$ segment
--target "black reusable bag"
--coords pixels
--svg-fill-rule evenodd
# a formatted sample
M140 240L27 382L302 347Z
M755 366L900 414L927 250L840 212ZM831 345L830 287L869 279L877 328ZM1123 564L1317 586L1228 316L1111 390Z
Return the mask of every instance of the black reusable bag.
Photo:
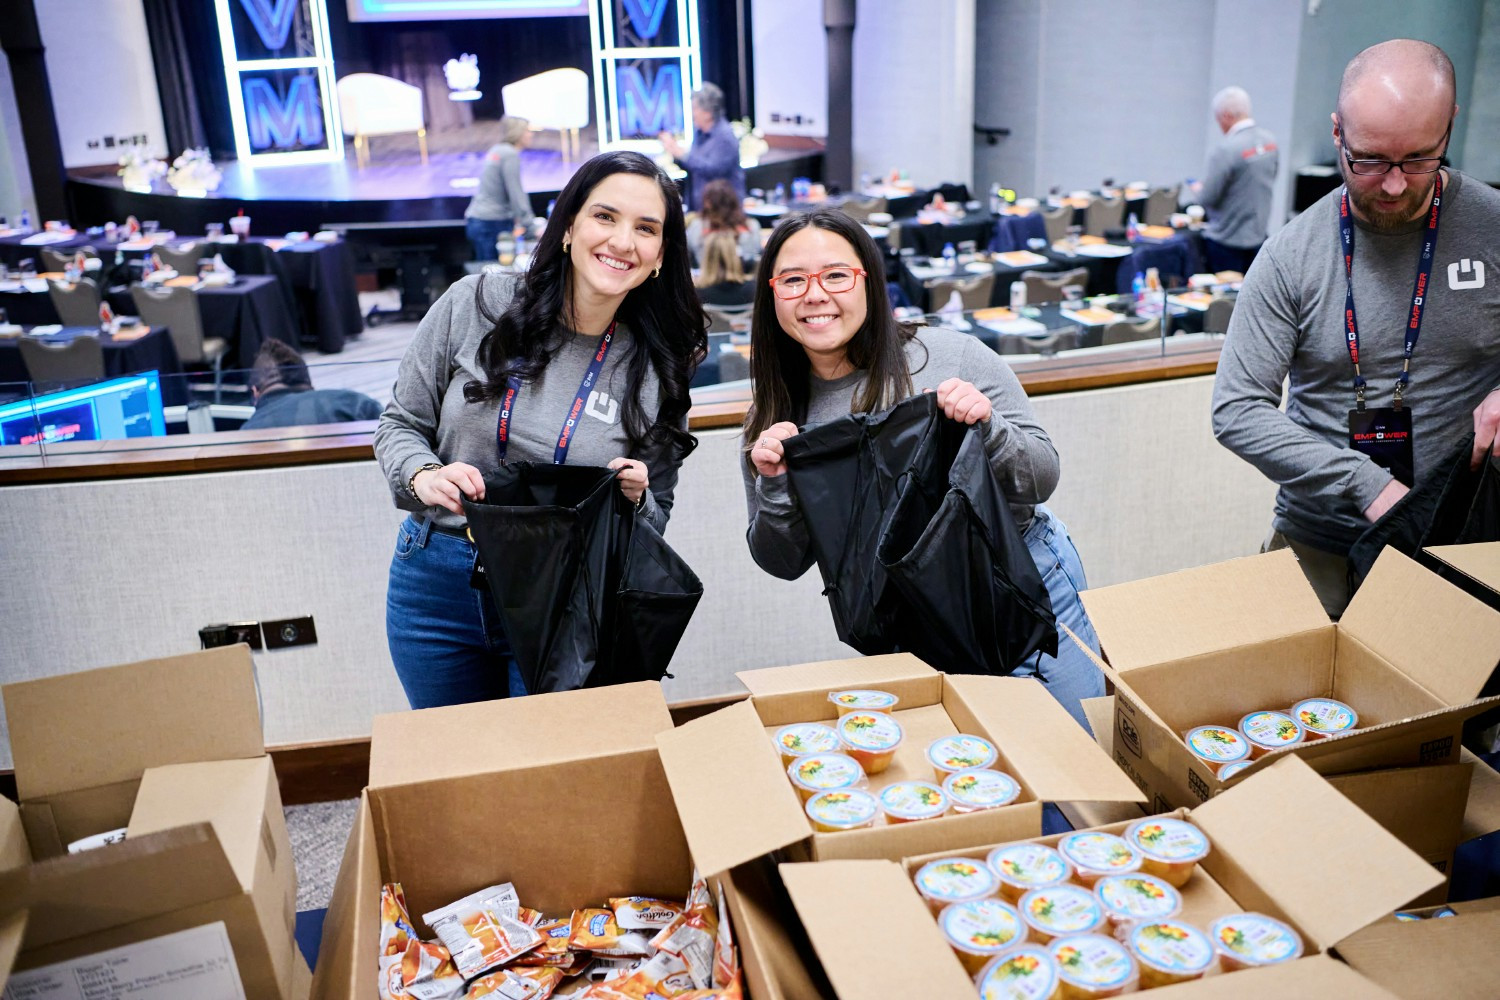
M1039 649L1056 652L1055 622L1044 585L986 460L982 428L965 426L942 416L933 394L922 394L878 414L854 414L805 430L785 442L790 486L804 517L840 638L865 654L909 651L940 670L962 673L1007 674Z
M464 500L464 508L489 587L529 692L539 693L662 678L702 594L702 585L694 573L620 493L613 469L518 462L507 465L486 481L485 501Z

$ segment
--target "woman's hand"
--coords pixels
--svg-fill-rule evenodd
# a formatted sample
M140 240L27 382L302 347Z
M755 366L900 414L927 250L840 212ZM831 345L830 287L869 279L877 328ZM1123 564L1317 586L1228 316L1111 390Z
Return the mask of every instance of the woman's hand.
M937 390L937 403L947 417L965 424L972 424L989 419L992 412L992 405L988 397L969 382L956 378L951 378L941 383Z
M484 481L478 469L466 463L456 462L444 466L440 469L423 471L416 475L412 482L413 492L420 501L429 506L438 506L457 514L463 515L461 497L466 496L473 500L483 500L485 493Z
M637 460L620 457L611 461L607 467L617 471L616 478L619 482L622 493L634 504L639 506L649 485L647 465Z
M750 452L750 458L760 476L771 477L784 475L787 470L782 442L798 433L797 424L787 421L783 421L772 425L762 432Z

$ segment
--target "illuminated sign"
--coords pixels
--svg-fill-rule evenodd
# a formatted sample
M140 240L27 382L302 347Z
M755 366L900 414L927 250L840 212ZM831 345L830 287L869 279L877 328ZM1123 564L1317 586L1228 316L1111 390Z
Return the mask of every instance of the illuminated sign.
M343 161L343 140L334 85L334 69L324 0L215 0L237 157L254 166L284 163Z
M594 0L590 10L591 32L594 59L595 115L601 149L638 147L650 151L660 151L654 140L661 131L682 133L688 130L690 94L702 84L697 0Z

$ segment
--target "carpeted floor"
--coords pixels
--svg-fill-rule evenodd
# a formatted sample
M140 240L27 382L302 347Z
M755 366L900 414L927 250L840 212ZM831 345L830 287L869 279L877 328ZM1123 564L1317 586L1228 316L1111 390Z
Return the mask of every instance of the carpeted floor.
M359 800L348 800L286 807L284 811L294 856L298 882L297 908L299 912L323 908L328 905Z

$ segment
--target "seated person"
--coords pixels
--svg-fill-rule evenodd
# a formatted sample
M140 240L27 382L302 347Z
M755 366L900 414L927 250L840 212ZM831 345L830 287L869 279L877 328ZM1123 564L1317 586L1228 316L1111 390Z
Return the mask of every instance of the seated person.
M727 181L717 180L709 183L703 188L703 204L696 217L688 223L686 234L688 246L695 262L702 263L706 237L715 232L724 232L732 235L738 242L738 254L743 261L757 261L761 250L761 226L756 220L747 218L740 198Z
M362 393L346 389L313 389L307 365L297 351L282 341L271 339L263 344L250 371L249 380L256 411L240 429L283 427L378 419L383 408L377 401Z
M702 268L695 282L701 301L708 306L732 306L749 305L754 301L755 288L754 279L747 280L743 270L735 237L727 232L720 231L711 234L705 243L702 253Z

